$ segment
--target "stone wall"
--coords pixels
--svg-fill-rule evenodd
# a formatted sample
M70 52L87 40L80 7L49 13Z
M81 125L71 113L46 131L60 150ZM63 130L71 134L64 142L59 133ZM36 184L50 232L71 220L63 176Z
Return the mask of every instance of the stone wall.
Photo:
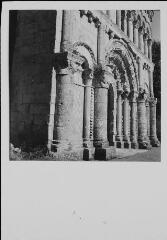
M24 10L22 11L18 11L17 18L18 24L17 24L15 45L10 83L11 92L10 107L10 123L11 139L10 141L15 143L15 145L23 144L24 141L33 144L42 144L47 142L47 126L49 111L52 65L52 55L54 47L54 43L56 26L56 11L36 11Z

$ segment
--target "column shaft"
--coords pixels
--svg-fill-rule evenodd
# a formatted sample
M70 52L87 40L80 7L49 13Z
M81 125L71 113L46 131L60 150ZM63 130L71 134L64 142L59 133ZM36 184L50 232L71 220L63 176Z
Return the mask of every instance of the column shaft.
M117 100L117 112L116 121L116 125L117 131L116 140L121 142L122 140L122 97L120 93L118 93Z
M157 138L156 129L156 107L157 99L154 99L154 98L150 100L150 135L151 145L154 146L158 146L156 147L160 146L160 144Z
M98 47L97 52L97 59L98 63L103 63L105 60L104 50L105 34L105 26L102 24L101 24L98 29L98 38L97 49Z
M136 46L138 47L138 29L135 25L134 28L134 39L133 40Z
M78 27L79 15L79 11L73 10L63 10L63 14L62 29L62 37L61 48L64 52L64 50L68 49L68 47L76 41L78 40Z
M152 62L152 39L149 39L148 42L148 57Z
M149 142L148 144L147 131L147 125L146 114L146 110L145 99L138 99L138 134L139 148L148 148Z
M123 140L127 142L129 142L130 138L129 140L129 113L128 115L129 111L129 100L128 102L127 96L125 96L123 104Z
M108 145L107 134L107 110L108 94L108 90L107 88L97 87L95 89L95 101L94 112L95 116L94 121L94 145L97 147L104 147Z
M130 137L132 144L131 143L132 147L132 148L136 148L138 147L137 140L137 104L136 99L132 99L131 102L131 117L130 115L131 121L130 132L131 136Z
M121 30L121 10L116 10L116 23L120 28Z
M146 105L146 112L147 126L147 134L149 140L150 137L150 109L149 102L147 102Z
M133 43L133 23L131 18L128 18L128 36Z
M83 124L83 136L85 144L89 144L90 138L90 119L91 103L91 86L85 86L84 95L84 107Z
M148 43L147 38L148 40L148 35L146 34L144 34L144 53L148 58Z
M70 79L70 75L68 74L59 73L58 75L57 73L57 88L56 101L55 118L56 116L55 123L55 132L56 142L61 145L62 148L68 147L66 146L71 140L72 142L72 137L71 118L72 118L71 113L71 107L70 107L72 95L72 85Z
M144 53L144 49L143 36L143 31L140 27L139 30L139 49L140 49L142 53Z
M153 71L149 69L148 71L149 79L149 86L150 96L153 97L154 97L153 86Z

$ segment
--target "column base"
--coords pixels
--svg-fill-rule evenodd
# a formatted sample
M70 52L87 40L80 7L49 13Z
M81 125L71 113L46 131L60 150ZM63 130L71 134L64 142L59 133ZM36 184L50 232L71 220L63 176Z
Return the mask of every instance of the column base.
M91 148L84 148L83 151L83 160L87 160L86 161L90 160L94 160L95 150L95 148L93 147Z
M107 141L98 140L94 140L94 147L99 148L105 148L109 147L109 142Z
M136 142L131 142L131 148L134 149L138 149L139 148L139 144Z
M139 146L139 149L145 149L150 150L152 148L149 142L145 141L140 141L138 142Z
M119 148L124 148L124 142L122 141L116 141L116 147Z
M116 141L110 141L109 144L109 146L117 147L115 146L117 145Z
M124 148L126 148L130 149L131 147L131 142L129 141L124 141Z
M94 159L97 160L110 160L114 158L116 158L116 151L115 147L111 147L113 146L106 148L95 148L95 152Z
M150 139L150 142L153 147L160 147L160 143L158 139L157 138L154 138Z

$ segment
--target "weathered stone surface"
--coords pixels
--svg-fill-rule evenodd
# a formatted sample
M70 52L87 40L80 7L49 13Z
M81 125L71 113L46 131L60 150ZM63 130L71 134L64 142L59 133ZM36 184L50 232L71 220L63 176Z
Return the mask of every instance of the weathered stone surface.
M55 160L75 160L80 159L89 160L93 159L104 160L109 160L115 157L115 148L150 148L150 144L154 146L160 146L156 133L156 104L153 91L153 69L151 49L151 32L146 33L144 21L151 25L150 15L144 11L118 10L98 11L82 10L44 11L34 10L32 11L18 11L15 45L13 49L13 59L10 77L10 92L11 112L10 116L11 130L11 139L16 146L24 141L28 143L32 141L36 144L42 143L47 145L49 150L53 153ZM139 23L138 18L144 19Z

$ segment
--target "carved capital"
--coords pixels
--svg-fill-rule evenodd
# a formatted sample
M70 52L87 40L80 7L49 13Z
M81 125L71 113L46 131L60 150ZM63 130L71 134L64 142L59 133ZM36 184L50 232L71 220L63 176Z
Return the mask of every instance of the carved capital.
M113 75L112 69L108 66L104 64L105 65L100 64L96 66L94 70L94 78L96 87L110 88L109 87L109 86L111 82L111 76L115 77Z
M128 10L127 13L127 17L129 21L133 21L135 16L135 11L133 10Z
M144 33L143 37L144 41L147 41L148 39L148 33Z
M87 15L89 24L90 23L94 20L94 18L92 12L88 10Z
M144 34L144 27L142 26L139 27L139 32L140 34Z
M146 100L147 99L147 95L146 90L141 87L139 89L138 100Z
M130 87L128 83L129 82L125 82L123 85L123 89L125 94L128 96L130 92Z
M134 28L137 28L138 29L140 24L138 20L136 20L133 22Z
M60 72L60 70L66 70L67 74L70 73L74 73L78 71L81 71L82 73L82 69L81 65L83 64L84 60L80 55L75 53L68 51L60 53L55 53L54 55L53 64L57 72Z
M147 41L148 42L148 46L151 46L152 44L152 39L149 38Z
M96 28L100 27L101 23L99 19L100 18L95 17L93 21L94 21L95 25Z
M139 94L138 91L131 91L130 94L129 98L130 96L130 102L136 102Z
M86 85L90 85L91 87L93 78L93 73L92 69L85 69L82 73L82 77L85 84Z
M115 34L110 28L108 32L109 38L110 40L114 38L115 36Z
M87 13L87 11L85 10L80 10L80 15L82 18L84 14L85 16Z
M150 106L155 107L157 103L157 98L150 98L150 102L149 100L150 104Z

